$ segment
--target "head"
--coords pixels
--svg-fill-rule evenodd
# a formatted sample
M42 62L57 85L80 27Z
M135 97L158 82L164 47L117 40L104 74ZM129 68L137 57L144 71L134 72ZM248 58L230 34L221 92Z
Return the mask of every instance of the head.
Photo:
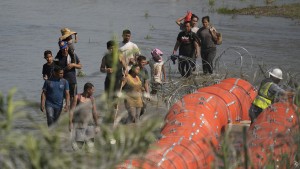
M194 27L198 25L198 21L199 19L197 15L193 14L192 13L191 22L191 27Z
M74 34L78 34L76 32L72 31L68 28L62 28L61 31L62 36L59 38L61 41L70 41L72 39L72 35Z
M138 64L140 68L144 68L147 63L146 57L142 55L139 55L137 59Z
M126 29L125 31L124 29L122 35L123 39L124 44L125 43L129 42L131 37L131 33L130 30Z
M278 84L280 81L280 80L284 79L282 77L282 73L281 69L277 68L273 69L270 73L269 71L269 76L273 81L273 82Z
M44 58L46 59L47 63L52 63L53 61L53 56L51 51L50 50L46 50L45 52L44 50Z
M185 31L187 32L191 32L191 26L190 21L186 21L188 22L184 22Z
M88 93L88 96L92 96L94 92L94 85L92 83L88 82L86 83L85 83L84 87L84 91L87 95Z
M116 42L112 40L111 40L107 42L107 50L111 51L114 49L112 48L116 46Z
M208 28L209 27L209 23L210 21L209 16L204 16L203 18L202 16L202 21L203 27Z
M135 76L139 74L140 70L140 66L136 65L133 65L130 70L129 73L130 74Z
M156 48L152 50L151 53L153 60L157 62L161 62L162 60L163 53L160 49Z
M60 50L64 56L68 56L68 51L69 47L68 46L68 42L66 41L60 41L58 42Z
M55 66L54 69L54 77L59 78L59 79L63 78L64 72L62 68L58 66Z

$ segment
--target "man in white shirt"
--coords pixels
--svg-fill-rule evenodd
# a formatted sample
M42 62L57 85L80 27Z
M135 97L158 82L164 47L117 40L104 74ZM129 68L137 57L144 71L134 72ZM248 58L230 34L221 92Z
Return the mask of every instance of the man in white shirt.
M119 43L119 50L122 52L126 62L127 66L127 71L129 71L131 69L132 65L136 64L137 56L140 55L140 51L137 45L134 43L130 41L131 35L131 34L130 30L126 30L128 29L124 30L123 31L123 35L122 33L123 41Z

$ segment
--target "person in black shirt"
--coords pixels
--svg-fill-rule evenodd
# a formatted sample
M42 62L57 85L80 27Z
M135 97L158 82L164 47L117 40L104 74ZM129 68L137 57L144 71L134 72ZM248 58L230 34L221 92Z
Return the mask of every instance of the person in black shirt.
M179 47L179 55L187 58L179 58L178 67L178 69L180 73L183 77L189 77L192 71L194 71L196 67L195 65L196 61L196 59L199 55L199 41L196 34L193 32L191 30L190 22L186 22L184 23L185 27L185 30L180 32L177 37L177 39L176 43L174 47L173 56L176 52Z
M44 81L45 80L50 79L52 76L54 68L53 56L51 51L50 50L46 50L44 53L44 57L47 62L43 65L42 73Z

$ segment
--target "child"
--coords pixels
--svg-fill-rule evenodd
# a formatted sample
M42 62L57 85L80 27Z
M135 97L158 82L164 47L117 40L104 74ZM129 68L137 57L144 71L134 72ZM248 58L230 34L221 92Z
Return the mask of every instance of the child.
M59 41L66 41L68 42L69 52L70 53L74 53L75 49L74 43L77 43L78 41L78 39L77 32L75 32L71 30L68 28L62 28L61 31L62 36L59 37ZM73 40L72 35L74 35L74 39Z
M47 63L46 62L43 66L42 75L43 73L43 79L46 80L51 78L53 73L54 65L52 52L50 50L46 50L44 53L44 58L46 59Z
M149 63L151 70L151 79L152 89L151 94L155 94L157 93L157 89L160 84L161 86L162 80L162 74L164 78L164 82L166 79L166 75L164 66L164 62L162 58L163 54L161 50L156 48L151 51L151 53L152 57L149 62Z
M69 129L71 133L73 128L74 128L73 123L75 123L75 141L77 142L73 142L72 147L75 151L81 149L85 143L88 152L93 152L95 134L100 131L100 129L98 125L98 117L99 117L97 113L95 100L93 96L94 90L94 86L90 83L86 83L84 86L84 90L82 94L77 94L74 98L69 116ZM76 111L75 110L76 106L78 107Z

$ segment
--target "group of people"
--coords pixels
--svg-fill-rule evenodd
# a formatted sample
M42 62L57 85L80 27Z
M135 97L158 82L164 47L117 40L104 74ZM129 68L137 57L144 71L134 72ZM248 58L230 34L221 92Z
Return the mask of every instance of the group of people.
M202 26L200 29L198 26L198 20L199 20L198 16L194 14L189 10L186 15L177 19L176 22L180 27L181 32L179 32L175 46L174 47L173 54L174 56L179 48L178 67L180 74L184 77L189 77L196 69L196 60L201 54L203 73L204 75L213 73L213 60L216 55L216 45L221 43L218 43L220 33L218 33L214 27L210 24L210 20L209 16L202 17Z
M77 89L76 69L81 69L82 67L80 60L76 53L74 44L78 41L77 33L67 28L63 28L61 31L62 36L60 36L58 42L59 50L54 58L50 50L44 51L44 57L46 62L43 66L42 72L44 83L42 90L40 107L41 111L46 113L48 127L52 125L59 119L62 110L69 112L69 130L75 132L75 143L72 145L74 150L81 149L85 143L88 148L92 148L94 144L94 135L100 130L98 122L99 115L94 97L94 85L88 82L84 85L82 93L78 94ZM148 71L145 67L149 63L151 70L151 80L153 85L151 93L155 94L157 92L154 86L158 87L162 82L162 77L167 78L164 69L164 63L162 57L163 53L160 49L155 49L151 52L152 58L148 61L146 57L141 54L137 45L129 40L132 38L130 30L124 30L122 35L123 41L118 44L115 40L107 41L107 51L102 59L100 67L100 72L107 74L104 84L104 88L108 103L118 99L118 93L123 92L125 96L124 103L128 113L127 123L137 123L141 116L145 111L146 104L144 100L150 98L150 86L149 81L150 77ZM114 106L116 110L118 106L117 102Z
M146 108L146 100L150 100L150 94L156 94L157 90L156 90L162 82L164 80L162 78L166 79L166 76L164 68L163 53L162 51L156 48L151 51L152 58L148 61L146 56L141 55L140 51L138 47L135 43L131 42L131 31L126 29L122 34L123 39L118 45L116 41L111 40L107 42L107 53L103 56L100 67L100 71L107 74L104 84L104 86L108 102L111 103L116 100L116 98L120 97L119 93L123 92L125 97L124 98L124 105L128 112L128 117L126 121L128 123L135 123L139 120L141 115L145 112ZM114 103L113 106L116 112L118 108L118 103ZM151 70L150 74L145 66L149 64ZM150 92L150 88L153 90Z
M98 123L99 115L96 108L95 100L93 96L94 92L94 85L91 83L86 83L83 88L83 92L79 94L77 92L77 88L76 69L81 69L82 67L80 60L75 51L74 43L78 41L77 33L67 28L63 28L61 31L62 36L60 36L58 42L59 50L54 58L52 53L49 49L44 52L44 57L47 62L43 66L42 74L45 81L42 90L40 108L42 112L46 112L47 122L48 126L52 125L58 120L63 109L67 112L69 112L69 130L75 132L75 141L73 145L73 149L76 150L83 147L84 143L87 145L88 151L92 151L94 140L94 136L100 129ZM65 99L65 107L63 105ZM77 109L75 108L80 104ZM72 36L75 36L74 40Z
M75 143L73 147L74 150L81 149L85 143L88 148L92 149L94 145L94 137L96 133L100 131L98 121L99 115L94 97L93 96L95 89L93 84L89 82L84 85L82 93L78 94L77 89L76 69L81 69L82 67L80 60L75 51L74 43L78 43L78 38L77 33L67 28L62 28L58 42L59 50L54 58L52 53L49 49L44 52L44 57L47 62L43 66L42 74L45 81L42 90L40 108L42 112L46 112L47 122L48 126L53 125L58 119L63 110L69 113L69 131L75 131ZM123 40L118 43L114 40L107 41L107 51L102 58L100 66L100 72L107 74L105 79L104 86L106 97L108 103L113 103L111 109L118 110L118 102L114 102L120 96L119 93L124 93L124 105L128 112L127 123L135 123L139 121L141 115L145 113L146 107L146 100L149 100L151 95L156 95L157 90L166 78L166 74L164 66L163 53L160 49L156 48L151 51L151 57L148 61L146 56L142 55L137 45L131 41L131 31L127 29L122 32ZM216 54L216 46L218 38L216 29L210 25L209 15L202 18L203 27L199 28L197 23L199 18L194 14L189 11L185 16L177 19L176 23L181 27L173 51L174 56L179 48L179 56L185 57L178 57L178 70L183 77L189 77L196 68L195 66L196 58L201 55L203 70L204 74L213 74L213 60ZM258 95L249 111L252 123L264 108L269 106L274 100L275 94L280 93L282 94L286 92L277 85L282 78L282 71L279 69L274 69L270 74L270 78L263 81L259 90ZM146 64L150 66L150 75L147 69ZM65 99L65 106L63 104Z

